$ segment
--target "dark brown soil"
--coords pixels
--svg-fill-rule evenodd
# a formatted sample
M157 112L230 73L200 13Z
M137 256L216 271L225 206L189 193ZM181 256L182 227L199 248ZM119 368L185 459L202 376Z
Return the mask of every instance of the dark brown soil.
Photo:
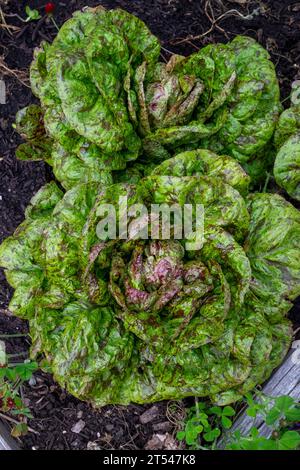
M110 8L121 7L139 16L161 40L164 48L163 54L168 57L168 51L189 54L207 43L219 41L224 42L238 34L245 34L255 38L268 49L276 66L281 86L283 99L289 95L291 82L300 77L300 1L282 0L249 1L245 0L108 0L67 0L54 2L56 6L55 19L59 26L76 10L86 5L93 6L99 4ZM42 163L30 163L17 161L14 156L16 147L20 140L12 126L16 112L34 100L29 88L24 85L34 49L44 39L51 41L57 32L54 26L46 17L37 22L22 23L15 14L25 18L25 7L38 8L43 16L46 1L34 0L0 0L0 5L10 29L0 26L0 79L5 79L7 104L0 106L0 241L9 236L24 218L24 210L33 194L47 181L52 179L51 169ZM168 426L166 413L167 403L158 404L157 416L148 424L140 424L140 415L150 406L106 407L98 411L68 395L52 381L51 377L39 372L35 377L36 383L24 389L24 396L34 415L29 425L40 434L29 433L20 444L26 449L86 449L88 442L96 442L102 449L142 449L155 432L165 433L175 431L174 425ZM6 308L12 293L0 269L0 332L4 333L27 332L27 323L4 315L1 310ZM15 339L9 343L9 352L20 352L28 349L29 341L25 339ZM300 303L290 314L296 328L300 323ZM80 420L84 420L85 426L79 434L72 432L71 427ZM203 37L176 44L180 39L199 35ZM212 29L212 20L226 14ZM159 432L157 423L165 423ZM20 28L15 31L11 27Z

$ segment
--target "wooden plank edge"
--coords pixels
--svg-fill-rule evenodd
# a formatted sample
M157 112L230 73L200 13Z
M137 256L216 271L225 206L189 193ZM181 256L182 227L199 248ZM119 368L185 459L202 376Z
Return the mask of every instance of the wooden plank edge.
M0 451L5 451L20 450L20 449L16 441L10 434L10 433L5 425L0 421Z
M291 349L283 363L273 372L273 373L262 389L262 393L268 396L275 397L283 395L288 395L300 401L300 365L299 354L296 358L295 350ZM272 431L263 421L262 417L258 416L254 418L249 417L246 412L247 405L241 415L237 418L232 427L218 442L217 448L224 449L228 441L229 435L238 430L243 435L247 435L252 427L256 427L259 431L260 435L267 437L271 436Z

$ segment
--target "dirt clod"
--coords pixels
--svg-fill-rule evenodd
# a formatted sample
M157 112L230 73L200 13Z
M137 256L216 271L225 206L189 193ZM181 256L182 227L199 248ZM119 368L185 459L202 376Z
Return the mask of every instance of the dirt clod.
M149 423L158 417L159 411L158 407L154 405L143 413L140 417L140 421L142 424L146 424Z

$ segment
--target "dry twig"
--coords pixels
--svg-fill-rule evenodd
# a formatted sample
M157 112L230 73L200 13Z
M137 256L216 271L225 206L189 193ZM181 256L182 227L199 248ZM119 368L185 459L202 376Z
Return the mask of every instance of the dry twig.
M23 71L24 70L11 69L4 63L4 59L0 55L0 71L1 71L3 75L9 75L14 77L27 88L30 88L28 74L27 76L27 72Z
M15 32L20 31L20 28L16 26L7 24L4 13L3 12L1 6L0 9L0 16L1 20L0 27L6 29L10 36L12 36L13 35L10 30L17 31Z
M2 413L0 413L0 418L4 419L15 424L19 424L21 423L17 420ZM32 427L27 426L28 430L29 431L37 435L39 435L39 432L34 430L34 429L30 428Z
M191 41L197 40L201 39L209 34L216 28L224 34L228 40L228 36L224 29L217 24L222 20L231 16L237 16L244 20L252 20L255 16L259 14L260 10L259 8L255 9L251 14L244 15L236 9L231 9L225 12L216 18L214 17L214 13L211 5L210 0L206 0L204 9L205 13L211 24L210 28L202 34L194 36L191 35L185 38L177 40L173 40L171 43L175 45L186 43L192 44Z

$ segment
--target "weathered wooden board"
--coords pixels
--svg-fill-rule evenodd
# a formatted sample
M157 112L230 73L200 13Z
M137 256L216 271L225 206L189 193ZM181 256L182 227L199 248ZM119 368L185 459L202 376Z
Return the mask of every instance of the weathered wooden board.
M274 397L282 395L288 395L300 401L300 353L296 361L296 353L295 349L290 351L290 352L283 363L273 374L262 390L265 395ZM262 418L258 416L257 418L253 419L246 414L246 407L244 411L241 415L234 423L229 433L238 430L244 435L248 434L251 428L254 426L259 430L260 435L268 437L271 435L271 429L263 423ZM224 448L226 444L226 436L220 440L218 447L220 448Z
M17 445L15 440L11 437L9 432L4 425L0 422L0 451L3 450L19 450L19 448Z

